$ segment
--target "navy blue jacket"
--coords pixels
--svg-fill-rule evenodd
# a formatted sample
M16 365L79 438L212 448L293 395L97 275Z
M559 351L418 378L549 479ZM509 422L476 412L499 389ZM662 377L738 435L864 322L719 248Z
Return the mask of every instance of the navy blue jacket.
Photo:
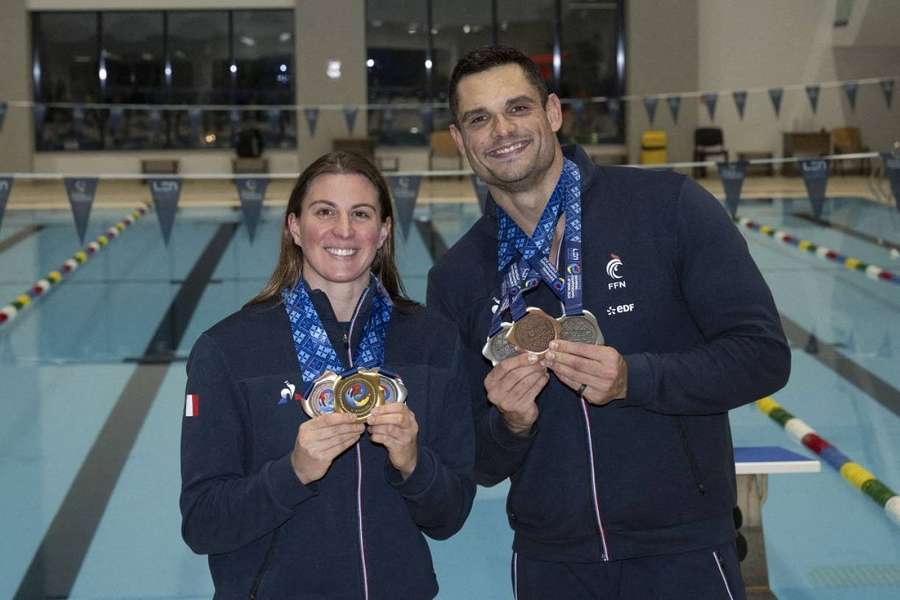
M627 397L602 407L580 402L574 392L553 376L538 397L539 418L529 437L514 436L482 392L473 409L476 431L476 479L485 486L512 479L506 510L515 533L514 550L539 560L586 562L680 552L734 540L735 473L727 411L776 391L786 383L791 357L770 292L749 254L746 243L717 200L690 179L674 173L594 165L579 147L566 147L565 154L577 163L582 175L584 306L597 317L607 344L622 353L628 367ZM467 351L468 372L481 384L491 365L480 355L499 294L501 274L496 271L496 207L490 199L484 215L429 273L428 302L459 325ZM545 284L526 294L526 302L556 316L561 314L560 302Z
M188 361L187 394L199 395L199 415L182 419L182 537L195 552L208 555L217 598L317 598L422 599L435 597L438 588L425 535L442 540L458 532L469 512L474 495L472 468L474 448L469 397L458 393L460 344L453 325L419 307L405 314L395 307L386 342L385 367L401 376L409 391L407 402L419 424L417 466L407 481L390 465L385 448L372 444L365 432L358 444L338 457L321 480L304 486L294 474L290 458L299 425L308 419L297 399L303 390L289 323L283 305L272 301L243 308L200 336ZM347 364L345 343L326 296L317 291L310 294L340 358ZM365 323L371 306L366 301L357 322ZM364 328L354 327L355 337Z

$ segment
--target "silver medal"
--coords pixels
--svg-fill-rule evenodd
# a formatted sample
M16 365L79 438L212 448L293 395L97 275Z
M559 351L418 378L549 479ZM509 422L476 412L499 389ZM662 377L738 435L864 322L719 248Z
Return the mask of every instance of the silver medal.
M559 338L568 341L595 345L602 345L604 342L604 338L594 315L589 310L583 310L582 314L578 315L565 315L557 319L560 326Z

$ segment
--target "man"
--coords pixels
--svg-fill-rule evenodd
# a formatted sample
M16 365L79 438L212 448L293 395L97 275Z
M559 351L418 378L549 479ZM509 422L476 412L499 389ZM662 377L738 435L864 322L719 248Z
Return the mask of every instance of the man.
M480 484L493 485L509 477L508 520L515 533L512 567L516 598L744 598L735 546L735 474L727 411L780 389L788 378L790 355L771 296L739 233L717 201L692 180L674 173L594 165L580 147L561 148L555 136L562 122L560 99L548 92L535 64L515 49L491 46L464 56L450 77L451 135L491 194L483 216L429 273L428 302L456 321L463 333L472 375L485 390L474 408L477 441L476 472Z

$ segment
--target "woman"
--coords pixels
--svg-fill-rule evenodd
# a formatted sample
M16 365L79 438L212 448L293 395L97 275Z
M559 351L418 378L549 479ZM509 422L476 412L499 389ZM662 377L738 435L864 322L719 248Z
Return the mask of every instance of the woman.
M241 310L216 325L199 337L188 362L187 402L182 432L182 528L184 540L196 553L207 554L217 598L433 598L438 590L424 534L440 540L458 532L469 512L475 491L471 472L474 456L469 397L459 389L458 342L453 327L405 297L394 262L391 201L385 181L368 161L351 153L333 152L318 159L298 178L286 209L279 262L266 288ZM333 372L348 377L358 367L377 367L401 379L408 392L406 402L383 403L364 418L338 411L307 417L302 401L312 385Z

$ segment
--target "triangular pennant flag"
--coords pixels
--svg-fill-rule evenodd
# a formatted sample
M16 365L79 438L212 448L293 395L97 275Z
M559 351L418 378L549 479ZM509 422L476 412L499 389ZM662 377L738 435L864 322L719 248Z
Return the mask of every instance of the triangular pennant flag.
M843 86L844 91L851 109L851 111L855 111L856 101L858 89L858 82L845 82Z
M408 238L409 231L421 181L421 176L402 176L398 177L389 177L389 181L394 202L398 224L404 239Z
M894 79L885 79L880 82L881 88L883 92L888 109L892 108L891 107L893 94L894 84Z
M358 112L358 107L344 107L343 111L348 135L352 136Z
M770 88L768 92L776 117L779 117L780 113L781 104L783 96L783 88Z
M116 138L118 135L124 119L124 110L120 107L114 107L110 109L109 118L107 122L108 131L111 137Z
M679 113L681 101L681 96L669 96L667 99L667 103L672 117L673 123L677 124Z
M654 96L648 96L643 99L644 106L646 110L648 119L651 126L653 125L655 118L656 111L658 100L658 98Z
M817 110L820 88L820 85L808 85L805 89L812 111L815 114Z
M890 183L890 187L892 191L897 209L900 211L900 156L892 153L882 153L882 157L886 174Z
M726 205L731 216L735 218L739 204L741 191L748 163L747 161L732 162L734 163L722 162L717 162L718 171L726 196Z
M77 105L72 108L73 132L76 140L80 138L84 127L84 110L81 105Z
M33 113L33 119L35 134L39 136L46 116L47 108L44 104L37 103L33 105L32 111Z
M316 131L317 121L319 114L319 109L315 107L310 108L305 108L304 113L307 123L310 137L314 137Z
M891 358L893 355L892 350L892 346L891 341L889 335L885 333L882 340L877 352L877 356L884 358Z
M239 196L244 223L246 225L251 243L254 241L256 231L259 221L269 179L260 177L239 177L234 180Z
M484 214L486 204L489 192L486 185L478 176L474 174L470 176L475 192L481 214Z
M802 159L799 164L800 168L811 204L813 213L816 218L821 217L825 199L829 168L827 160L819 159Z
M710 121L714 121L716 107L718 95L715 93L705 93L707 94L702 94L701 99L705 105L707 109Z
M149 185L155 208L160 225L164 243L168 245L171 232L174 223L177 206L179 200L182 182L181 178L176 177L174 178L155 178L150 180Z
M203 116L202 110L194 108L189 110L188 114L190 130L190 136L193 143L199 142L201 138L201 132Z
M745 108L747 100L747 92L743 90L733 91L733 97L737 111L741 120L743 119L744 115Z
M69 200L79 240L83 244L93 201L95 196L98 180L96 177L88 178L77 178L65 177L64 184Z
M0 177L0 229L2 225L4 213L14 180L10 177Z
M0 102L0 131L2 131L3 126L7 109L7 103L5 102Z

